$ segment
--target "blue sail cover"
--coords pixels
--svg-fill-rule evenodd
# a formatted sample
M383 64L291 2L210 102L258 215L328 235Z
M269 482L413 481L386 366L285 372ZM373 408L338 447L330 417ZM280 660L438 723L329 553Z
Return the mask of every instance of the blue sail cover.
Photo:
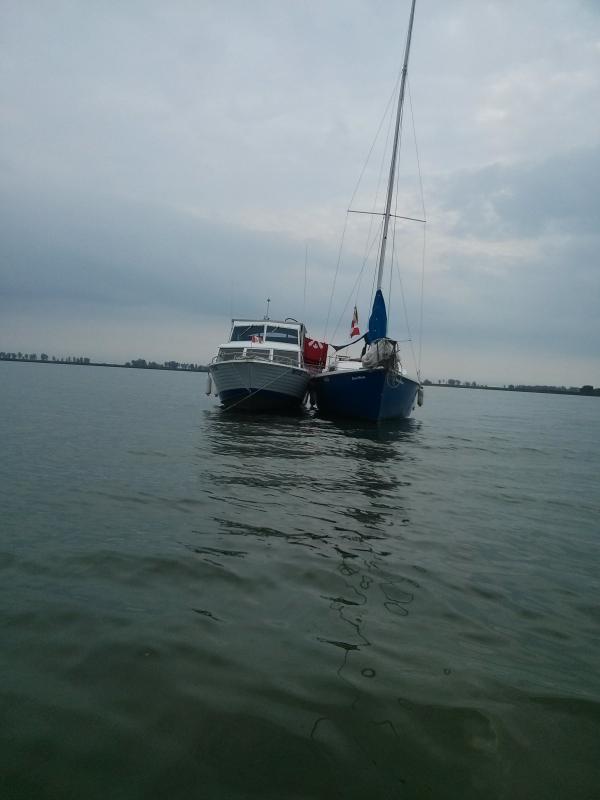
M378 289L375 296L371 313L369 320L369 327L365 339L368 344L386 336L387 332L387 316L385 303L382 291Z

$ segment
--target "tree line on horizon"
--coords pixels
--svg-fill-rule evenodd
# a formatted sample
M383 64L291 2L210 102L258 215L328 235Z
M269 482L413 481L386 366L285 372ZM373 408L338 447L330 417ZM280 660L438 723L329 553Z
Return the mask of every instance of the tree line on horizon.
M82 356L72 357L71 356L58 358L54 356L50 356L45 353L41 353L38 359L37 353L7 352L0 351L0 360L32 361L33 362L48 362L66 364L90 364L90 358Z
M143 358L133 359L123 364L112 364L105 362L95 362L86 356L75 356L61 357L51 356L42 352L39 357L36 353L8 352L0 351L0 360L33 362L98 366L111 366L150 369L169 370L198 371L205 371L207 367L199 364L172 360L159 363L155 361L147 361Z
M464 382L458 379L449 379L437 380L437 382L426 379L422 382L426 386L438 385L459 388L468 388L489 389L511 391L541 393L564 394L576 394L592 396L600 396L600 387L596 388L592 385L588 384L580 387L573 386L535 385L513 384L488 386L487 384L480 384L468 381Z
M155 369L193 371L206 371L206 367L200 364L183 362L178 362L173 360L163 362L162 364L155 361L151 361L147 362L143 357L138 359L133 359L125 363L124 366L128 367L146 369Z

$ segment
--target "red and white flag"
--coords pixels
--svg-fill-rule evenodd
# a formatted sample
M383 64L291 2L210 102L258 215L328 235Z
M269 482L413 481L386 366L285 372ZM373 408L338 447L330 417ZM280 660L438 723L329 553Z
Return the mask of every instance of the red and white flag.
M252 335L251 338L251 343L263 343L263 337L260 335Z
M360 335L360 330L358 326L358 313L357 308L355 305L353 315L351 326L350 337L352 337Z

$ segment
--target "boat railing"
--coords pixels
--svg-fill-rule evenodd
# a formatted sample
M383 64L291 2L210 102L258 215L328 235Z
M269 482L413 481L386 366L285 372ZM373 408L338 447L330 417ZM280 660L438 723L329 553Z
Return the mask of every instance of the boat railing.
M211 359L210 364L214 364L231 361L236 361L259 360L272 363L276 363L295 367L299 366L298 354L294 352L279 352L265 349L245 348L222 348L217 355Z
M299 366L298 355L296 352L291 353L286 351L277 351L273 350L273 362L293 366Z
M339 367L344 368L361 368L361 359L351 356L334 353L328 357L325 371L336 371Z
M211 363L215 363L224 361L228 361L243 358L244 348L234 348L227 349L223 348L215 355L211 361Z

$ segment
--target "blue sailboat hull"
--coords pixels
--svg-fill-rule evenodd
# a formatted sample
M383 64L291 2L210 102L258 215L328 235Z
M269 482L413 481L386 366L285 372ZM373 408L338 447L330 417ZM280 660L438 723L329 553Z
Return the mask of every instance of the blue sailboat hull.
M380 367L370 369L328 372L315 377L311 383L311 388L314 392L319 412L325 416L361 419L376 422L383 420L409 417L415 407L419 383L406 377L400 377L396 372Z

